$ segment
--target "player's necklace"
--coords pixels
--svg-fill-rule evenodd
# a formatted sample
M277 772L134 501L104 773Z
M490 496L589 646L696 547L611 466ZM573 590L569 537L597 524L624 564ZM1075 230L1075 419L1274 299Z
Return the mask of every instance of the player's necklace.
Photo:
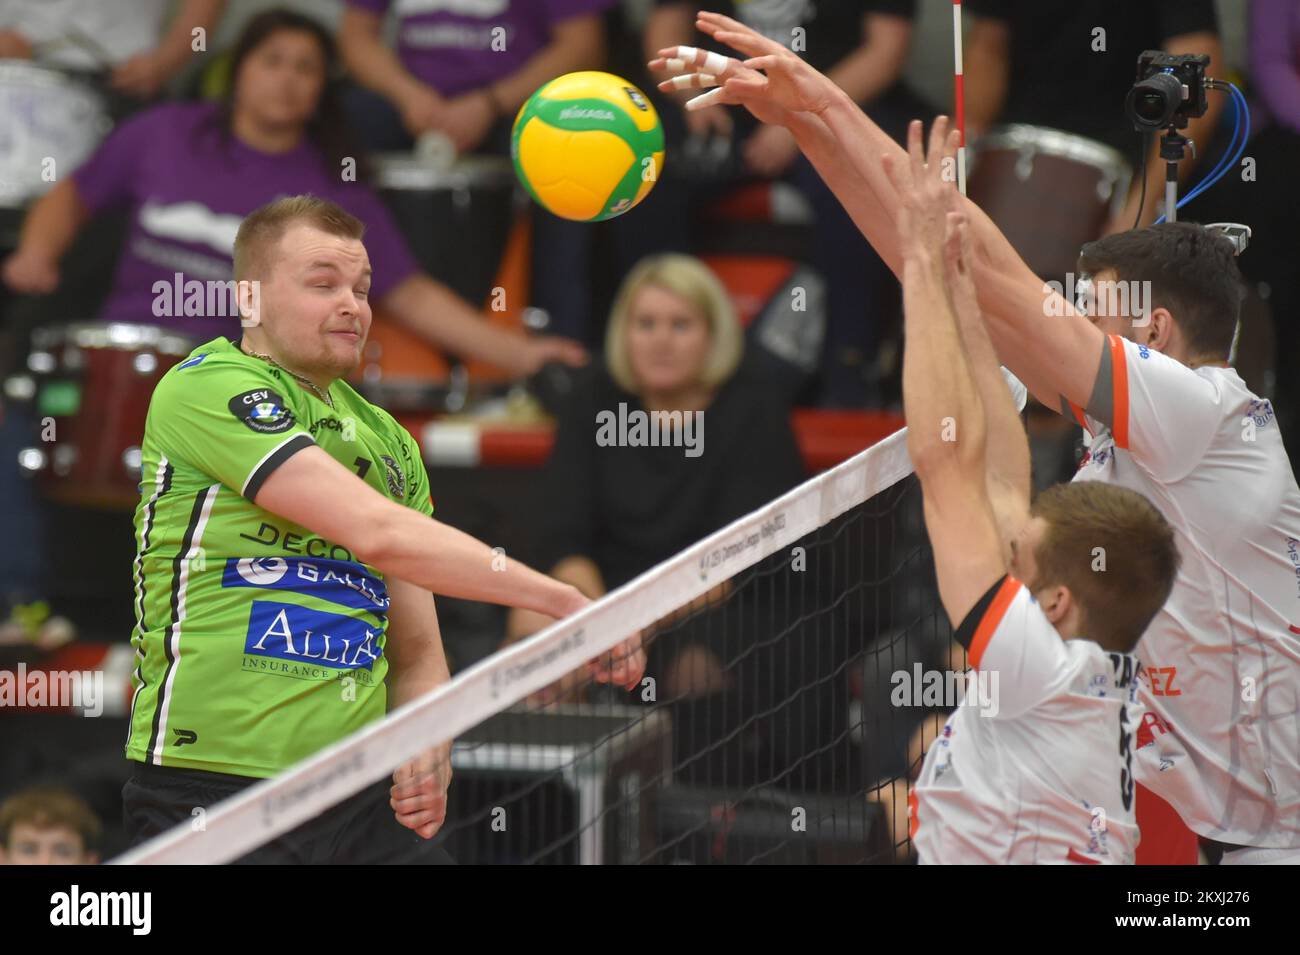
M323 391L309 379L290 370L278 363L270 355L251 352L245 352L253 357L261 359L290 375L301 384L309 389L333 410L334 407L333 401L327 391Z

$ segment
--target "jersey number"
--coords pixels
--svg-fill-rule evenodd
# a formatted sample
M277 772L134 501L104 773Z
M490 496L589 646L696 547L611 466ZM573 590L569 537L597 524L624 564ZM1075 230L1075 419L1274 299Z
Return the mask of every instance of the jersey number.
M357 475L364 480L366 474L371 466L372 462L359 456L354 462L357 468Z

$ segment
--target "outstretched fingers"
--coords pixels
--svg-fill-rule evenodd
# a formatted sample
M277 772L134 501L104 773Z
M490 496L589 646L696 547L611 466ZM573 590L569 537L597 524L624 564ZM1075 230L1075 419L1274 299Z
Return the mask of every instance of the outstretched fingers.
M785 48L775 41L759 33L748 26L728 16L707 11L702 11L697 15L696 26L701 32L750 56L785 52Z

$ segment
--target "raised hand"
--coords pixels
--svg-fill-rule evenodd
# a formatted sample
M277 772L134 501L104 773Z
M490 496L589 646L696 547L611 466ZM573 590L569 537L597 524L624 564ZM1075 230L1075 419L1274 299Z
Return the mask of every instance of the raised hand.
M743 64L750 69L766 71L771 94L779 105L794 112L804 111L821 114L828 106L839 90L830 79L813 68L788 48L734 19L721 14L701 10L696 25L699 30L749 57Z
M970 237L968 220L961 206L958 194L953 189L949 200L943 253L945 278L954 310L959 321L982 321L972 271L974 255Z
M718 53L687 46L664 48L648 65L652 70L667 71L675 75L658 85L666 93L695 88L709 90L687 103L686 110L693 111L716 105L743 105L762 122L786 126L796 122L798 113L820 113L827 108L838 91L833 83L786 48L733 19L718 14L701 13L696 25L699 29L751 58L744 61Z
M918 120L913 120L908 129L908 157L904 159L888 154L882 155L882 163L899 199L897 223L904 256L923 257L935 265L942 264L948 214L954 210L956 172L955 156L960 137L956 129L949 133L947 117L940 116L931 128L928 151L922 151L922 123Z

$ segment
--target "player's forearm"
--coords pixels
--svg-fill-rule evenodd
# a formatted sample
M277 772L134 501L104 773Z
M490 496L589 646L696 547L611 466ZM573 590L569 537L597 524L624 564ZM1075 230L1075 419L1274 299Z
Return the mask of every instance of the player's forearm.
M995 350L977 306L965 296L955 295L955 308L959 330L973 383L983 405L986 431L986 472L991 484L1000 482L1015 493L1027 507L1031 490L1029 449L1026 434L1014 399L1000 368Z
M588 598L595 599L605 594L606 588L599 568L589 557L574 555L561 559L549 573L555 580L572 585ZM540 630L554 622L554 618L534 611L515 608L508 614L506 643L512 643Z
M402 506L384 506L369 518L365 539L354 548L361 559L386 572L440 595L528 609L557 618L565 617L587 601L574 587L551 578L493 549L470 535Z
M845 92L837 90L830 105L821 115L821 124L830 136L824 136L805 124L794 130L797 141L876 252L895 274L901 277L902 260L896 223L898 200L881 164L881 156L888 154L903 159L906 152L877 126Z
M446 286L421 274L409 278L382 301L401 324L433 344L462 358L482 360L517 375L529 373L526 354L528 339L521 334L500 328L489 321Z
M491 84L492 94L500 109L513 119L513 115L535 90L556 77L575 71L598 69L604 64L605 46L602 20L598 16L592 15L575 18L558 25L553 41L527 61L519 70Z
M389 708L394 709L425 694L450 680L450 674L441 639L438 635L431 643L429 650L413 660L390 661L388 680L389 691L388 696Z
M896 161L905 161L906 152L880 129L862 110L840 91L819 121L804 114L791 128L800 147L884 262L901 278L903 264L897 228L898 200L879 160L882 155L894 156ZM1051 330L1045 319L1043 283L1035 276L987 214L967 198L962 203L971 231L979 304L990 326L998 356L1039 400L1056 408L1060 394L1071 394L1062 387L1061 371L1072 371L1064 361L1045 365L1041 353L1050 343Z
M890 155L903 162L907 152L879 128L857 105L840 92L821 116L829 137L815 134L816 127L803 123L795 136L815 166L822 161L835 180L827 179L827 183L847 210L851 202L858 212L851 211L856 225L895 274L900 276L902 263L896 221L899 202L880 161L882 155ZM999 314L1022 307L1026 294L1039 294L1042 285L989 217L969 199L963 198L963 209L968 220L977 265L983 265L988 272L1014 276L1015 283L979 284L980 304L986 314ZM853 173L835 166L827 154L837 154L846 161Z
M400 655L390 660L388 680L389 690L389 708L393 709L419 697L450 680L450 674L440 634L434 633L425 644L425 650L412 660Z
M967 361L944 289L942 266L927 255L909 255L904 264L904 321L903 400L908 429L907 444L914 468L924 484L935 471L953 469L984 486L985 426L982 405L967 366Z

